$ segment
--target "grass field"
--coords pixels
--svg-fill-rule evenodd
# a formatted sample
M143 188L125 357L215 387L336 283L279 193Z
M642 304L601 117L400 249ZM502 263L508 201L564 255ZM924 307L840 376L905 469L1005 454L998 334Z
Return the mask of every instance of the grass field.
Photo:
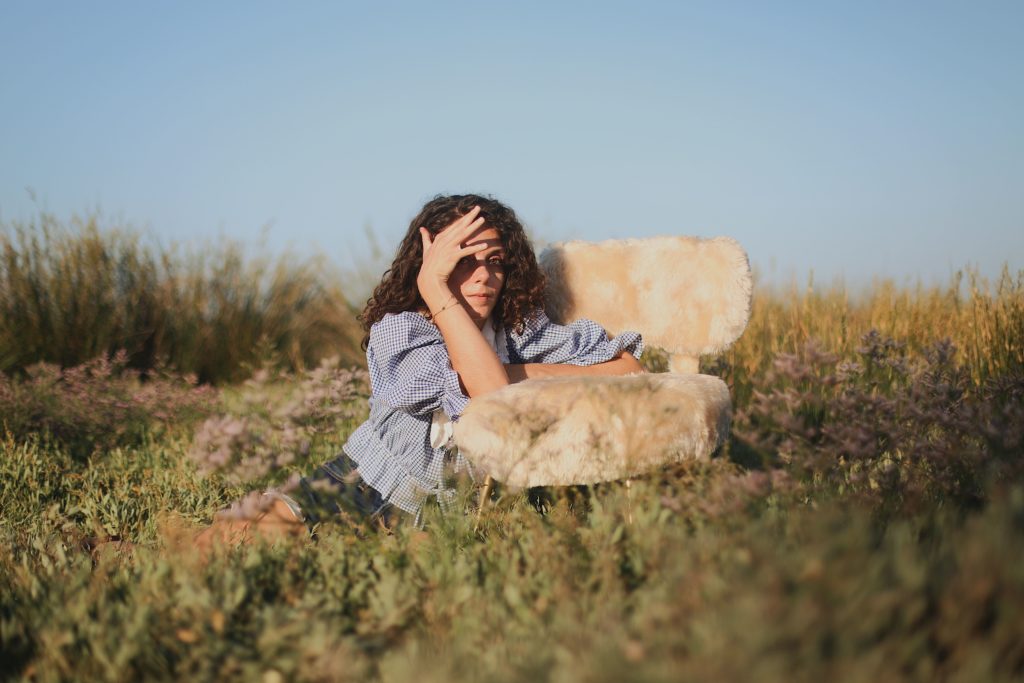
M332 457L365 414L366 374L329 364L280 362L243 384L229 371L216 389L189 381L188 353L180 366L142 367L127 357L42 367L23 357L0 386L0 665L0 678L18 680L718 681L1006 681L1024 678L1024 276L1007 274L993 284L966 273L942 288L900 288L883 281L856 298L837 288L757 289L750 326L734 348L702 368L727 380L736 406L732 437L715 459L666 470L624 486L502 492L475 529L473 516L429 510L423 533L404 525L392 534L325 524L316 542L297 540L227 551L201 566L181 550L180 539L240 495ZM85 552L82 539L113 534L138 543L132 557ZM5 318L1 336L9 346L19 319ZM263 325L257 310L245 325Z

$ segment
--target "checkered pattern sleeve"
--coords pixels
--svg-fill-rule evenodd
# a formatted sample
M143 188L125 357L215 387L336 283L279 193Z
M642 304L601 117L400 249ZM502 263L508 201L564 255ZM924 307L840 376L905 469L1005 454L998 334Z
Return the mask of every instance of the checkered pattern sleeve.
M639 359L643 349L643 340L638 332L623 332L610 340L604 329L595 322L587 319L580 319L568 325L560 325L551 321L544 312L538 311L527 323L522 334L509 333L511 362L528 363L568 364L583 366L599 364L613 359L626 350Z
M416 312L404 312L386 315L371 327L367 355L373 397L384 405L415 415L426 415L440 407L454 421L460 416L469 400L462 392L457 374L451 365L446 346L438 329Z

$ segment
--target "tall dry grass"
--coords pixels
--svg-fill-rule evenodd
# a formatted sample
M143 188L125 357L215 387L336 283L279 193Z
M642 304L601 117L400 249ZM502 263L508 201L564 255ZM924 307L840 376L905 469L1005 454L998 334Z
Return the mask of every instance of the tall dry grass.
M870 289L852 294L842 283L824 287L790 285L786 287L756 286L750 322L739 342L719 360L708 365L722 370L733 391L735 402L745 403L753 386L765 376L778 355L800 353L810 342L846 358L855 354L863 336L872 330L907 345L908 352L921 354L939 340L949 340L955 348L954 361L968 368L974 385L1004 373L1024 371L1024 270L1014 274L1006 267L994 283L970 269L958 271L945 286L900 287L891 280L877 280Z
M29 223L0 224L0 371L17 371L42 360L68 367L125 349L132 367L146 369L163 364L185 373L194 373L204 382L240 381L254 366L272 356L291 369L315 367L321 358L339 356L343 364L362 364L358 325L334 275L322 260L300 260L288 255L272 258L262 255L249 256L240 244L225 240L191 249L153 244L131 227L101 226L99 215L72 219L67 226L44 212Z

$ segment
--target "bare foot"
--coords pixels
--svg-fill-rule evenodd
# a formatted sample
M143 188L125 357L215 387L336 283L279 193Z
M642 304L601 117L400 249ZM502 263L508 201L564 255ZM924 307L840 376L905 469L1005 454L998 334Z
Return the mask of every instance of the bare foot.
M269 508L252 519L243 519L223 517L215 519L213 523L193 537L192 545L205 558L215 546L232 546L251 543L258 539L270 541L276 539L301 536L308 533L305 523L295 515L285 502L279 499L274 501Z

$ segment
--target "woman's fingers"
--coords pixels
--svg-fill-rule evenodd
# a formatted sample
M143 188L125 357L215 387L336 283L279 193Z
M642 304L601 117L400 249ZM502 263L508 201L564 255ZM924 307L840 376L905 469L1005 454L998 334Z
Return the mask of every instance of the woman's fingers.
M460 259L483 251L491 245L480 243L464 248L463 243L484 226L485 218L479 215L481 207L475 206L468 212L450 224L433 237L425 227L419 227L423 248L423 264L421 268L445 278L451 273Z
M457 227L460 224L465 225L474 221L481 211L481 207L477 206L474 206L465 214L452 224Z
M491 247L492 245L482 242L462 248L457 252L459 258L481 252Z
M452 270L461 258L479 253L494 246L486 242L480 242L470 245L464 246L460 243L449 243L446 249L438 249L438 260L444 260Z
M476 206L469 211L450 223L438 233L437 238L445 236L449 239L463 228L474 222L480 212L480 207Z
M479 217L471 223L466 226L463 231L462 239L464 240L470 236L484 225L485 221L485 217Z
M452 245L458 248L475 233L483 228L485 224L485 219L481 217L476 220L463 226L447 228L436 236L434 242L436 245L443 237L445 245Z
M470 236L484 224L485 218L479 215L480 211L480 206L475 206L468 212L444 228L435 238L435 242L439 240L443 239L445 243L460 243Z

